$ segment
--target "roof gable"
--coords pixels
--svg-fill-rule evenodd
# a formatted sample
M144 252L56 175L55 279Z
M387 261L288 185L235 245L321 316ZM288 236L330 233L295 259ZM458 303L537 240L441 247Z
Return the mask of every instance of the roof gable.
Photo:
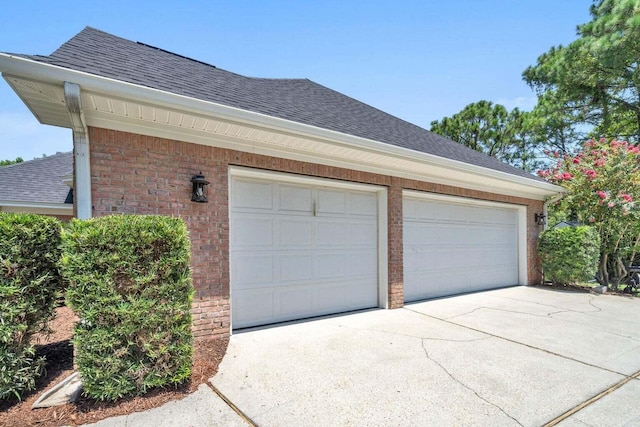
M428 131L347 96L306 79L268 79L247 77L217 68L211 65L144 44L131 41L91 28L87 27L49 56L20 56L48 64L96 75L270 116L379 142L536 180L534 176L448 139Z

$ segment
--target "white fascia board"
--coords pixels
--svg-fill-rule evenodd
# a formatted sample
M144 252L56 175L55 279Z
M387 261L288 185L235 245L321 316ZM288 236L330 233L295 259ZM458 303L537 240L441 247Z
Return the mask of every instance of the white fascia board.
M7 212L14 212L37 213L55 215L73 215L73 204L37 202L25 201L16 201L0 200L0 211Z
M60 84L66 81L75 83L81 86L83 90L113 95L167 108L181 110L205 116L213 116L240 123L252 125L261 125L279 131L322 140L328 142L401 158L422 161L426 166L434 165L469 174L506 181L518 185L534 188L549 196L565 192L563 188L544 181L540 181L429 154L395 146L385 143L299 123L266 115L172 93L60 67L6 54L0 52L0 70L5 74L31 78L46 82Z

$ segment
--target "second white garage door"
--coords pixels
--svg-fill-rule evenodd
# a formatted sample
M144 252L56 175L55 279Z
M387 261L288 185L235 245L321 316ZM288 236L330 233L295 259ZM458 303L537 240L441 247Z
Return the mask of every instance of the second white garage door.
M511 208L495 204L465 203L465 199L443 198L429 198L405 196L403 205L404 279L405 301L413 301L442 296L515 285L519 283L518 207Z
M327 181L327 186L307 185L283 181L257 179L232 176L230 203L230 255L233 328L242 328L378 306L377 193L332 187Z

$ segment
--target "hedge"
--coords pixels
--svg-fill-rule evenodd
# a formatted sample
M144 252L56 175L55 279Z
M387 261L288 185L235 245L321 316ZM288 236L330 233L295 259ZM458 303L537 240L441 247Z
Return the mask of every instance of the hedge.
M190 377L193 346L190 311L193 292L189 266L190 243L185 223L179 219L161 216L118 215L91 219L85 221L73 220L62 234L62 258L60 264L65 278L69 283L67 303L81 319L74 328L75 360L83 382L84 394L96 400L115 400L128 395L140 395L155 387L180 384Z
M59 248L61 224L57 218L28 214L0 213L0 400L14 396L21 399L21 392L35 389L35 379L42 374L45 360L37 357L35 347L30 340L35 333L48 331L47 322L54 317L56 302L62 288L62 282L56 266L61 252Z
M558 284L569 284L593 279L597 270L600 247L600 238L594 227L584 226L549 229L543 232L538 240L538 252L540 256L545 279Z

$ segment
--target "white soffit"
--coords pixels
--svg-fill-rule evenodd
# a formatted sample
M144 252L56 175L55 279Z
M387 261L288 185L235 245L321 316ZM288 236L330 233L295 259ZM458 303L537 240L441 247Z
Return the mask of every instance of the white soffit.
M69 73L68 79L96 81L95 87L102 90L96 90L87 82L82 88L82 102L87 125L261 154L352 169L513 196L540 200L564 190L554 185L382 143L203 101L38 63L22 59L31 67L53 68L59 73ZM41 123L64 127L71 127L61 82L49 82L7 75L5 70L4 77ZM0 55L0 67L4 68L7 58ZM115 87L126 96L115 96ZM147 102L139 100L146 95Z

